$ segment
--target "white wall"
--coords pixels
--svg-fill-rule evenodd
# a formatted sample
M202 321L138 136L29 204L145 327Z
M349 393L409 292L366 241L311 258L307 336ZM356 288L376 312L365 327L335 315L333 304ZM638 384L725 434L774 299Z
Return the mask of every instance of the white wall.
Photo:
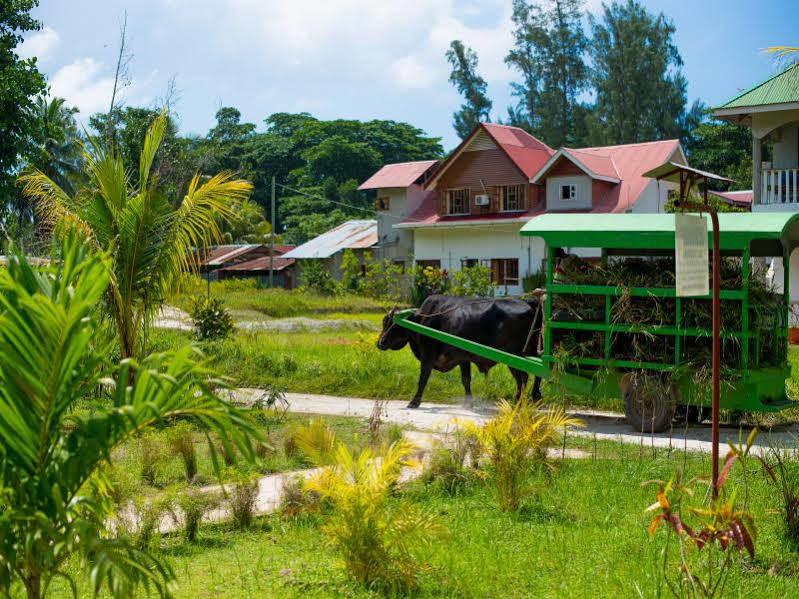
M389 211L377 211L378 231L378 247L374 253L381 259L386 258L392 260L410 260L413 254L413 231L406 229L396 229L392 227L404 220L418 208L426 192L418 185L412 185L407 188L386 188L377 190L377 197L389 197Z
M633 205L630 211L632 213L661 213L665 212L664 207L668 199L668 194L669 190L676 190L680 185L663 181L658 181L653 179L649 181L637 200Z
M547 210L561 211L591 209L592 205L592 185L590 177L586 175L571 175L567 176L548 177L546 181L546 186ZM572 200L561 200L561 185L576 185L576 197Z
M773 154L772 167L778 169L797 168L799 165L799 156L797 156L797 138L799 123L793 122L778 128L773 134L775 137L773 147Z
M791 327L799 326L799 311L797 308L799 305L799 248L795 248L789 258L789 272L790 302L793 309L789 315L789 322ZM784 285L784 272L781 258L776 258L771 260L771 264L768 271L767 277L770 279L776 293L783 293Z
M485 260L493 258L518 258L520 285L507 287L508 294L522 294L521 278L532 272L538 272L545 257L544 239L532 237L522 237L519 232L523 223L509 223L497 225L488 225L469 227L437 227L414 229L414 252L416 260L441 260L441 267L452 271L461 269L461 259L472 259ZM496 291L501 295L506 291L503 286Z

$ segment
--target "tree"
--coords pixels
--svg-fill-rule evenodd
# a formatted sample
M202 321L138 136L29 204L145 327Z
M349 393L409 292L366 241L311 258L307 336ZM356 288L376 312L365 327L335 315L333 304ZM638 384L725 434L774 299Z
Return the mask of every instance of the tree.
M233 207L245 198L251 190L251 184L224 171L201 182L200 175L194 175L178 207L173 209L150 173L167 127L167 116L163 112L150 126L145 137L138 168L133 177L127 176L121 154L113 147L104 147L98 139L90 138L90 146L84 153L87 185L71 197L40 170L33 168L20 178L24 186L23 194L34 201L37 214L61 236L74 227L97 248L112 252L112 276L106 297L106 309L116 329L122 359L132 357L139 347L139 335L166 297L175 287L183 272L197 268L191 256L221 238L216 219L228 220L233 217Z
M34 98L45 90L46 82L36 66L36 58L21 59L14 49L22 42L24 33L39 30L41 26L40 22L31 17L29 13L38 4L38 0L15 0L11 2L0 3L0 200L1 208L6 208L14 195L14 181L21 159L29 153L31 133L33 126L31 117Z
M223 221L219 223L222 240L227 244L240 243L249 243L262 244L270 242L271 225L264 215L263 209L250 198L246 198L238 205L233 208L234 216L228 221Z
M513 93L520 98L519 106L509 109L510 119L542 138L547 143L555 147L574 144L579 138L581 112L577 99L587 85L587 69L583 59L587 46L587 40L582 25L581 0L548 0L543 4L531 4L524 0L515 0L513 4L514 47L506 57L506 63L522 73L523 82L513 84Z
M710 188L718 190L728 190L750 189L752 178L752 154L751 133L749 129L727 122L706 122L693 129L686 143L685 148L689 162L695 168L722 175L733 180L730 184L709 180ZM769 159L764 155L764 159Z
M597 97L595 111L596 120L592 128L593 142L607 144L631 143L682 136L685 132L686 81L680 69L683 61L673 40L675 25L661 13L655 17L634 0L603 5L602 21L589 15L593 36L590 55L594 66L592 76Z
M453 113L453 127L461 139L465 138L479 122L486 122L490 120L489 115L493 102L486 96L486 81L477 73L478 57L471 48L467 47L459 40L453 40L446 53L446 57L452 69L448 80L466 100L458 112Z
M129 360L116 366L107 359L111 349L99 334L96 309L109 285L111 261L107 254L93 252L91 243L80 243L76 236L68 236L62 246L57 267L38 271L18 253L0 273L0 421L0 486L3 506L0 518L0 588L4 596L10 596L12 584L21 583L29 599L43 598L56 577L64 578L75 591L68 564L74 556L81 560L79 571L86 571L97 595L105 585L111 597L129 597L137 585L153 586L161 596L169 596L173 577L170 567L152 556L107 533L107 512L103 499L108 483L102 473L113 451L125 441L160 422L174 418L187 419L222 439L223 445L252 459L249 437L254 432L249 420L228 402L216 397L205 382L211 373L197 363L192 347L148 357L138 366ZM101 387L110 400L96 405L91 414L76 408ZM209 436L209 451L215 451Z
M31 115L34 126L34 135L37 141L37 148L31 157L30 163L36 167L66 191L72 193L75 180L80 171L82 155L80 141L80 135L74 116L79 110L74 107L67 107L65 99L54 97L48 100L45 96L39 96L36 100Z

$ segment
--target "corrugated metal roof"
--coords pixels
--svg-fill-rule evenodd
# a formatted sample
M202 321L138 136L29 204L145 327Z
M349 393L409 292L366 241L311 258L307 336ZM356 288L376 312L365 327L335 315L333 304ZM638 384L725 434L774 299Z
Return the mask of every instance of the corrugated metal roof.
M753 201L753 190L732 191L722 192L718 191L708 190L709 194L719 197L723 201L728 204L751 209L751 205Z
M716 108L716 110L742 107L748 107L795 102L799 102L799 65L794 65L770 77L750 88L739 93L729 100Z
M359 249L370 248L378 242L377 220L350 220L328 231L284 254L285 258L305 259L312 258L327 258L344 249Z
M209 248L208 257L201 263L206 266L219 266L231 260L246 254L263 246L260 244L236 244L234 245L225 245Z
M439 162L436 160L419 161L398 163L385 165L357 188L360 190L397 187L407 187L411 185L421 177L432 167Z
M260 257L225 267L219 270L226 271L270 271L270 257ZM295 263L294 259L284 257L275 255L273 265L273 270L278 271L282 270Z
M592 172L593 174L614 179L619 180L620 176L611 156L612 155L593 151L591 147L584 150L577 149L563 148L564 152L569 154Z

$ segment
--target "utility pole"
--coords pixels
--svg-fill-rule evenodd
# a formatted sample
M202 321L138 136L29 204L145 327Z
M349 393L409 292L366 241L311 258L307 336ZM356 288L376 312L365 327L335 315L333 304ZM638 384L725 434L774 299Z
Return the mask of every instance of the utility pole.
M271 200L270 245L270 260L269 283L269 287L272 288L273 286L274 258L274 245L275 211L275 177L273 174L271 184Z

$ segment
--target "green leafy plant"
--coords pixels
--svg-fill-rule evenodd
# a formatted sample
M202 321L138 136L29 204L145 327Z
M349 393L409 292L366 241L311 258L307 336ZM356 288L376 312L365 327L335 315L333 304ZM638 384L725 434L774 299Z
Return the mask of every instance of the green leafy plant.
M791 451L786 449L770 448L765 456L758 457L771 483L775 486L779 493L780 503L780 509L786 537L795 544L799 544L799 460L795 450Z
M452 273L451 282L451 294L457 296L493 297L495 290L491 280L491 270L488 266L477 265L470 267L465 267Z
M330 464L336 458L336 440L335 433L328 427L322 418L314 418L309 420L307 425L297 427L290 436L295 447L306 456L311 463L318 465Z
M753 518L745 509L745 499L742 507L738 506L739 487L735 487L728 494L726 485L731 469L737 460L744 471L743 484L745 498L748 492L746 460L757 432L753 428L745 444L730 446L716 484L717 495L706 503L692 504L695 487L700 486L707 490L706 479L693 478L684 483L682 471L678 470L675 476L665 484L661 481L649 481L643 484L657 484L656 502L646 509L655 514L647 529L652 540L658 528L665 527L667 532L663 550L662 577L673 597L723 597L734 551L741 555L744 551L754 560L756 530ZM674 555L668 550L673 537L677 543L677 564L670 566L669 561Z
M181 515L172 514L176 521L182 525L183 533L188 542L193 543L196 539L200 524L207 513L220 506L221 500L221 494L214 492L205 492L199 489L191 487L178 494L175 502Z
M236 528L241 529L245 529L250 527L254 518L259 490L259 482L258 478L243 473L240 474L230 490L228 500L228 506Z
M469 422L466 430L479 442L481 450L489 462L489 475L496 489L500 508L509 511L518 510L523 499L533 491L533 474L542 466L551 468L546 451L559 437L561 431L569 426L578 427L584 425L581 420L568 416L562 408L552 408L542 412L540 402L532 405L523 397L515 405L503 400L499 405L499 413L481 427Z
M171 450L174 455L179 456L184 465L187 482L192 482L197 472L197 453L195 444L193 428L187 422L180 422L168 431L168 439Z
M361 279L361 265L355 253L352 249L347 248L342 252L340 264L341 277L340 282L341 286L344 290L354 292L359 290Z
M301 279L303 286L317 293L324 295L331 295L336 294L339 290L339 285L333 278L325 261L318 259L303 260L300 271Z
M222 298L201 296L195 299L192 309L191 316L193 322L195 337L200 341L224 339L230 336L235 328L232 317L225 307Z
M166 113L162 112L149 127L142 145L138 173L127 173L121 153L115 146L104 147L101 140L90 137L83 151L86 184L71 197L40 170L32 168L19 179L24 186L23 195L32 201L42 226L49 227L62 237L74 231L97 249L111 252L110 267L113 273L104 297L104 309L116 329L121 359L134 356L140 346L140 335L170 292L175 290L186 272L197 272L195 253L220 240L218 221L228 221L235 217L234 207L250 194L252 186L248 181L233 178L233 172L222 172L210 177L194 176L189 183L184 196L177 207L170 206L167 194L160 193L157 178L150 173L167 127Z
M410 299L413 306L419 307L429 295L448 293L450 287L450 281L448 271L428 266L424 267L419 265L415 265L410 290Z
M153 432L142 436L138 444L138 453L140 470L140 474L142 481L151 486L155 486L158 473L167 456L167 451L163 440L158 433Z
M105 586L112 597L130 597L138 585L150 586L161 596L169 595L174 577L169 566L124 539L107 534L110 499L109 484L103 468L116 448L158 423L182 417L236 445L245 456L252 457L249 437L257 434L243 413L210 391L211 372L197 362L198 352L190 347L149 356L140 363L126 359L116 366L109 361L112 344L101 336L95 311L107 290L110 274L110 258L92 252L69 235L59 250L57 268L36 269L20 254L12 254L6 269L0 270L0 414L0 487L3 491L0 525L0 594L9 595L12 585L22 584L29 599L38 599L47 594L53 579L60 576L74 588L73 572L85 572L95 594ZM88 414L75 408L101 388L106 399Z
M417 573L420 569L420 551L430 546L433 540L446 534L445 529L437 523L433 514L408 503L389 504L390 491L397 482L403 466L417 466L410 458L414 448L406 441L400 441L377 451L367 447L354 455L344 443L338 443L333 465L327 466L306 482L306 489L317 493L332 506L333 514L323 528L330 544L341 553L346 569L355 580L368 587L380 587L402 591L414 586Z
M389 259L375 260L368 255L365 259L365 274L360 283L360 289L366 296L393 301L402 301L404 294L404 278L403 268L399 265L393 264Z
M475 478L475 473L481 453L481 444L471 428L456 420L453 424L452 430L447 432L443 439L435 440L429 461L422 475L422 480L427 483L437 483L445 493L452 496L456 495L470 484Z
M544 288L546 284L546 273L542 271L534 273L527 273L522 279L522 285L524 293L529 293L539 288Z

